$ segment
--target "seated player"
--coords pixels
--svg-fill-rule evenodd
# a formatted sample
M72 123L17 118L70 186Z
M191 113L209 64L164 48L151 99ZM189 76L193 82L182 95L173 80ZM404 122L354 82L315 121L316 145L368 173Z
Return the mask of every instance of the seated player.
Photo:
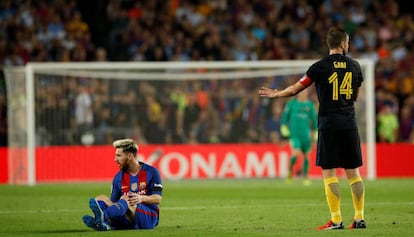
M122 139L112 142L115 149L115 162L120 166L120 171L114 176L112 184L112 191L110 197L104 195L100 195L95 198L90 198L89 205L95 216L85 215L82 218L86 226L99 231L104 231L120 229L153 229L159 224L159 205L161 201L162 189L161 177L157 169L145 163L138 161L137 154L138 150L138 146L132 139Z

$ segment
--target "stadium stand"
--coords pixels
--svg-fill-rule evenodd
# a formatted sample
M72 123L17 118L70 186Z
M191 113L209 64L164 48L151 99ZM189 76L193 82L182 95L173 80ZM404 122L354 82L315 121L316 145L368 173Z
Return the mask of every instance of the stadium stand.
M69 0L5 0L0 2L0 146L7 146L7 93L2 69L6 66L24 65L28 62L43 62L134 61L185 61L240 60L315 59L326 53L323 36L330 25L342 25L350 34L352 42L350 54L356 58L370 58L376 61L376 110L379 117L383 117L384 108L398 118L398 124L394 138L388 139L378 135L377 142L405 142L414 143L414 27L413 14L405 9L403 1L385 0L368 0L364 1L344 0L340 1L328 0L285 0L277 1L261 0L249 1L211 0L169 0L140 1L134 0L83 1ZM190 102L182 108L188 111L187 121L198 121L198 127L206 130L195 133L188 127L183 137L169 135L168 126L159 126L159 132L165 136L157 136L144 129L141 142L160 143L260 142L269 139L254 133L260 115L254 102L254 93L245 93L250 97L249 117L240 123L234 124L237 119L227 120L225 114L230 114L234 111L225 107L219 96L215 97L208 92L217 89L212 85L201 85L195 82L181 89ZM120 121L135 95L123 100L115 100L108 104L95 105L93 112L96 119L89 126L106 126L126 121ZM179 98L170 94L167 101L151 96L151 88L141 91L148 96L143 106L162 107L165 114ZM209 134L210 128L215 126L217 120L231 127L238 127L232 131L223 130L221 134ZM84 92L89 96L97 98L110 87ZM147 116L146 124L155 124L166 115ZM74 93L85 85L78 83L75 88L66 88ZM205 105L213 105L214 112L206 113ZM58 105L59 109L65 109L70 100ZM56 144L67 144L75 141L57 140ZM105 144L113 138L109 137L96 142ZM60 121L69 127L71 121ZM253 87L246 85L244 89L248 91ZM117 111L109 110L115 106L119 107ZM96 11L89 9L95 5ZM172 92L179 88L169 88ZM59 129L50 124L51 129ZM146 127L142 124L138 130ZM113 122L108 118L116 118Z

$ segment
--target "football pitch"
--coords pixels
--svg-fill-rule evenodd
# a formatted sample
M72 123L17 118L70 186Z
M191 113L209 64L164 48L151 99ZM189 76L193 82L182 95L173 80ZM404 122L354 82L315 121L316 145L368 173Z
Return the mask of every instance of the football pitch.
M368 229L319 231L315 230L316 226L324 224L329 218L329 212L326 204L322 180L313 180L312 186L303 186L299 179L290 184L278 179L250 179L248 180L206 180L166 181L162 184L164 188L159 227L153 230L137 230L98 232L84 226L81 217L85 214L92 214L88 206L88 199L99 194L110 194L110 183L66 184L43 184L35 186L0 186L0 236L132 236L178 236L182 237L193 236L212 236L216 237L227 236L311 236L414 236L414 179L382 179L374 181L365 181L366 193L365 215ZM341 184L343 218L346 226L350 224L353 213L349 186L343 178Z

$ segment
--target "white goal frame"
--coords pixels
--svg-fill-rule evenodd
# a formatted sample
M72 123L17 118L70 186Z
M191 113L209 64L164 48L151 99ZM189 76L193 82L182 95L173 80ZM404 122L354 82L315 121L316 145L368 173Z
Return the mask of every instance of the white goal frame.
M58 75L59 70L65 70L65 73L72 73L78 75L82 75L82 69L90 75L90 70L96 70L91 73L97 73L101 77L105 77L105 74L113 77L115 74L121 78L128 79L129 74L120 75L120 72L115 72L111 75L111 70L131 69L156 70L179 70L196 68L213 69L242 69L246 68L268 70L271 74L273 69L294 68L303 68L303 74L309 66L313 64L317 60L269 60L265 61L226 61L204 62L83 62L77 63L73 62L67 63L28 63L26 66L18 68L5 68L5 71L10 70L23 70L25 75L26 100L27 146L28 184L32 185L36 184L35 163L35 103L35 86L34 88L35 73L47 74L48 72L54 75ZM359 59L363 72L365 80L363 86L365 89L366 105L365 116L367 120L366 122L367 166L367 178L372 180L376 178L375 127L375 99L374 74L375 66L373 61L365 59ZM137 78L136 73L132 77ZM99 70L104 72L99 74ZM144 76L148 78L149 74ZM243 74L244 72L236 72ZM188 78L181 78L184 80ZM177 78L172 79L177 80Z

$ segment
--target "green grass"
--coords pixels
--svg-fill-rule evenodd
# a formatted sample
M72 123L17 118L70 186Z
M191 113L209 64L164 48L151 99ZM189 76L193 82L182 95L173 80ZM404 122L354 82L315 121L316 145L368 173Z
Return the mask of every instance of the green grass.
M84 226L81 220L82 214L92 214L88 206L88 197L109 193L110 185L105 183L83 184L45 184L32 187L24 186L0 186L0 236L146 236L178 236L182 237L193 236L251 236L365 236L413 236L414 208L414 179L391 179L372 181L365 181L366 189L366 219L368 228L364 230L352 230L316 231L315 227L324 223L330 218L325 199L322 180L314 180L312 186L304 187L299 180L288 185L282 180L258 179L256 180L214 180L192 181L164 181L164 192L161 207L161 217L159 226L153 230L137 230L102 232L96 232ZM345 180L341 180L342 204L342 211L345 224L349 225L353 214L353 210L348 186Z

